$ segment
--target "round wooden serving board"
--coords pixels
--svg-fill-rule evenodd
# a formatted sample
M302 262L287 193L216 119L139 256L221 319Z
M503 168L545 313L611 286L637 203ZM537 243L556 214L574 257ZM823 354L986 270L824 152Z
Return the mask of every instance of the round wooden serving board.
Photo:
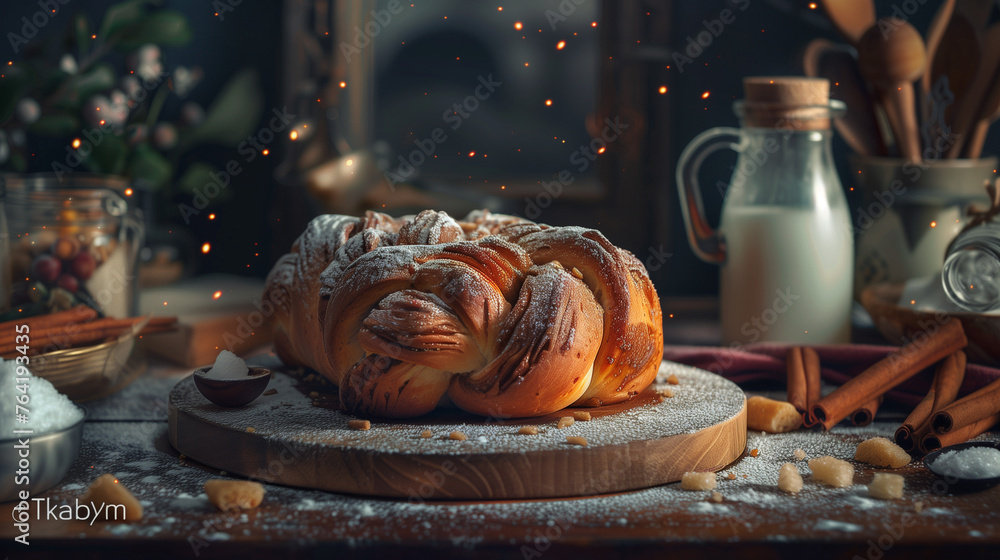
M169 437L172 445L187 457L218 469L263 481L338 492L418 500L483 500L565 497L628 491L677 481L687 471L718 471L743 455L747 438L745 394L735 384L709 372L664 361L656 385L629 402L595 409L567 409L545 417L522 419L487 419L452 410L441 410L417 419L386 421L371 419L370 431L351 430L347 425L353 417L338 410L336 393L275 369L266 394L243 408L227 409L210 403L198 391L189 375L172 389L169 401ZM557 418L571 415L574 410L587 410L594 418L557 430ZM583 447L566 443L567 436L583 436L590 445ZM517 434L523 425L538 426L538 435ZM655 390L669 388L674 396L659 402ZM679 377L679 385L659 384L672 373ZM467 441L448 439L453 430L465 433ZM424 430L431 430L432 438L420 437Z

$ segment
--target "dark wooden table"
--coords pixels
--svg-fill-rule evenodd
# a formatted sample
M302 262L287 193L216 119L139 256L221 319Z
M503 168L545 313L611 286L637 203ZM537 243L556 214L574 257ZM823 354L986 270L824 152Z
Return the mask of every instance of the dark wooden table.
M841 426L829 433L804 431L780 435L749 434L748 450L757 449L757 457L745 456L720 473L718 490L724 497L722 503L712 503L707 492L684 492L677 484L617 495L543 501L470 503L375 499L270 485L261 507L241 514L222 513L209 504L201 491L205 480L228 475L183 458L167 443L166 400L170 388L189 371L155 362L147 374L118 394L89 404L81 455L60 485L41 496L50 505L73 504L95 477L111 472L144 503L144 519L130 524L39 519L33 506L29 547L14 543L12 521L0 523L1 555L8 557L94 558L131 555L140 558L252 558L399 557L574 558L597 555L634 558L780 558L809 554L809 558L995 558L1000 547L1000 488L974 494L952 496L918 461L898 471L906 477L906 496L900 500L878 501L868 498L865 487L875 469L856 463L855 487L838 490L813 483L806 474L806 488L797 496L784 495L774 487L779 465L794 461L794 449L802 448L810 458L827 454L850 459L856 443L874 435L890 435L906 411L882 409L877 422L865 428ZM704 342L719 334L709 312L685 302L666 302L665 311L676 313L667 330L667 341ZM13 504L0 504L0 518L10 520ZM751 392L781 394L777 387L750 387ZM983 438L1000 441L998 432Z

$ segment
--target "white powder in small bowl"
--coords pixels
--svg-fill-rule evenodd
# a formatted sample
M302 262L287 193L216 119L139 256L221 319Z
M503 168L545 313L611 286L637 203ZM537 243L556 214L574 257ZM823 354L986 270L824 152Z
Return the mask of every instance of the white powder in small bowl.
M1000 477L1000 449L985 447L971 447L966 449L942 453L934 463L935 470L944 475L962 479L983 479Z
M222 350L218 356L213 366L205 373L205 377L216 379L230 379L243 378L247 376L249 371L244 360L228 350Z
M58 391L48 380L35 376L29 372L27 376L17 374L18 363L14 360L3 360L0 364L0 398L4 402L0 408L0 439L9 439L14 437L13 430L32 430L35 436L68 428L83 419L85 413L67 397Z

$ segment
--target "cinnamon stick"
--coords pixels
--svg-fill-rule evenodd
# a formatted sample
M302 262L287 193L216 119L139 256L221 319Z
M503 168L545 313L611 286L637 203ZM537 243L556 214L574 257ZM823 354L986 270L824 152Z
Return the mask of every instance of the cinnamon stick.
M787 400L800 412L807 413L812 405L819 400L821 384L820 379L820 367L818 355L814 349L806 347L791 347L786 354L787 389Z
M799 412L806 412L808 408L807 385L804 361L803 358L803 348L799 347L791 347L786 355L787 399Z
M108 318L82 323L69 323L30 332L30 354L89 344L109 338L115 338L145 319L140 317L121 319ZM174 327L177 317L156 317L149 319L141 334L149 334ZM0 355L6 356L18 352L15 338L0 339Z
M918 332L909 343L889 355L814 404L811 408L812 416L828 430L859 408L868 400L881 396L897 385L934 363L965 347L967 340L960 322L952 317L939 324L932 324L931 334L924 331Z
M934 414L931 421L933 431L939 434L945 434L994 415L1000 412L1000 378L990 384L950 404L940 411Z
M56 340L50 339L44 339L42 345L33 341L28 350L27 355L32 356L70 348L90 345L115 339L129 329L120 329L107 336L105 331L92 331L78 334L71 337ZM142 336L175 330L176 325L148 325L135 335ZM17 350L0 351L0 357L10 359L23 354Z
M943 447L964 442L977 436L987 431L1000 421L1000 413L998 413L975 422L953 430L945 434L937 434L932 431L926 434L920 441L919 447L922 452L927 453Z
M63 311L42 315L38 315L21 319L16 319L0 322L0 335L6 337L11 333L15 333L15 326L26 325L29 327L29 334L36 329L46 328L72 322L80 323L90 321L97 317L97 313L94 309L84 305L79 305Z
M939 364L931 387L925 397L908 416L896 431L894 437L895 442L907 452L916 449L923 436L930 431L930 418L937 412L954 402L964 378L967 359L964 352L959 351L948 357Z
M807 390L807 406L806 410L808 410L817 402L821 399L821 386L822 388L820 361L817 352L811 348L804 347L802 351L805 368L805 374Z
M851 421L854 426L866 426L872 422L878 409L884 398L884 396L879 396L866 402L851 414Z

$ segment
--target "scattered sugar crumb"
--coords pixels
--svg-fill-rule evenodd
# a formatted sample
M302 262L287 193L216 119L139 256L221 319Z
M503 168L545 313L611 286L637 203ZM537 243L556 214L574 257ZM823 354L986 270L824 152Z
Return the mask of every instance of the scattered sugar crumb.
M883 502L858 495L851 495L846 498L845 501L852 505L853 508L865 510L872 509L880 506L884 506L886 502Z
M857 532L862 530L862 526L848 522L833 520L823 519L815 523L814 530L852 532Z
M704 513L724 515L732 514L733 510L728 506L705 501L693 502L689 507L690 510L696 513Z

